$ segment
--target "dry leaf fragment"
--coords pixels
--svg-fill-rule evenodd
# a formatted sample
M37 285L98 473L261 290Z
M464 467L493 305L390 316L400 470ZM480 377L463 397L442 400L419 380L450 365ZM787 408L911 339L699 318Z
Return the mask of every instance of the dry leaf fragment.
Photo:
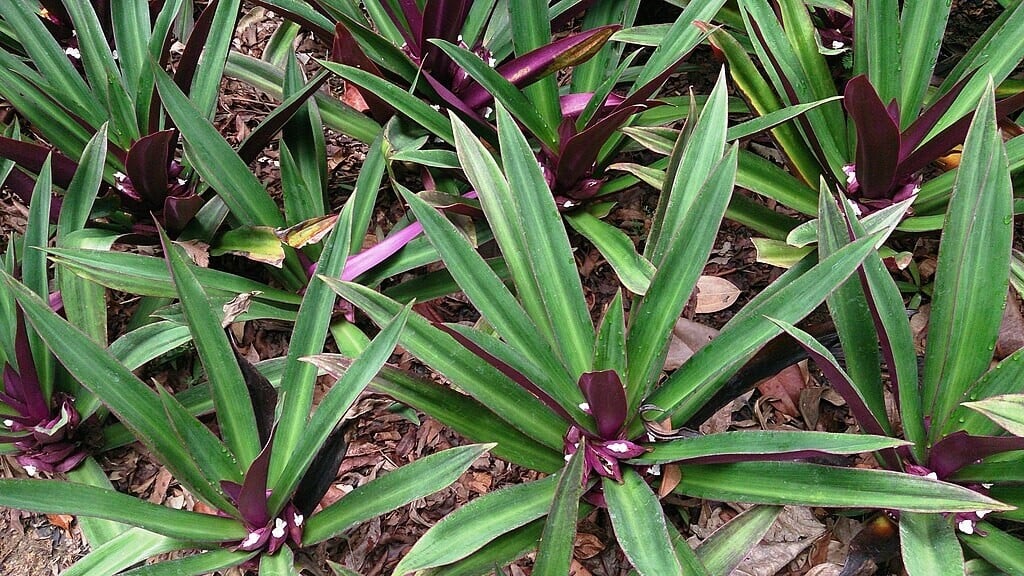
M681 317L676 323L673 329L673 335L671 339L664 366L664 370L675 370L688 360L694 353L708 343L718 332L715 328Z
M806 386L808 379L805 369L801 369L800 364L789 366L777 374L760 382L757 387L764 396L770 396L779 400L778 410L794 418L800 415L798 407L801 392Z
M601 540L596 535L584 532L577 532L574 543L574 557L584 559L592 558L604 550L605 546Z
M1010 290L1004 310L1003 317L995 347L995 359L1002 360L1024 346L1024 322L1015 292Z
M696 302L696 313L713 313L729 307L737 300L741 291L730 281L720 277L710 276L700 276L697 283L698 291Z
M70 536L71 525L74 520L74 516L65 514L46 514L47 518L50 523L64 531L68 535Z

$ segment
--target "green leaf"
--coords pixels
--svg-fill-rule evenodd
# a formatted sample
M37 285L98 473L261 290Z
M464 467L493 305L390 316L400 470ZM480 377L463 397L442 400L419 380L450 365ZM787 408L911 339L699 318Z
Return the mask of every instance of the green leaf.
M97 344L52 311L47 304L9 276L3 273L0 278L15 295L28 320L72 376L96 395L174 475L184 485L211 504L223 510L232 510L231 506L217 488L209 484L209 480L199 472L185 446L180 443L157 394Z
M107 152L107 132L104 124L87 145L74 176L64 196L57 227L57 245L61 247L79 248L79 243L73 240L72 234L84 228L101 185ZM107 314L105 293L102 286L57 269L56 277L68 320L86 332L95 341L103 345L107 344ZM85 398L76 398L76 403Z
M655 273L655 267L645 258L637 252L632 239L619 228L603 221L587 211L578 211L564 215L566 222L593 244L612 267L619 281L627 289L634 294L641 295L645 294Z
M559 475L555 474L540 480L512 486L482 496L457 509L441 520L422 536L394 570L394 574L403 574L454 562L472 554L496 538L543 516L549 511Z
M561 454L567 423L522 387L515 383L419 315L412 315L400 341L401 345L434 370L446 376L456 387L470 395L494 413L540 444ZM341 296L363 311L378 325L383 325L402 309L399 304L364 286L327 279L328 284ZM476 436L475 440L484 441L482 437Z
M269 485L278 495L273 501L272 510L288 496L315 455L316 450L310 453L297 453L297 447L303 443L303 437L310 432L324 440L333 428L334 424L323 430L309 429L317 369L300 358L322 352L325 344L336 297L333 291L322 281L323 277L341 277L350 249L352 210L349 203L345 208L325 242L317 266L318 275L308 282L289 345L282 388L281 415L275 434L275 448L272 453L269 475ZM353 194L357 198L367 193L360 185ZM289 491L282 490L283 476L288 476ZM299 462L304 462L299 469Z
M647 292L634 306L630 314L627 342L629 407L636 408L642 395L648 394L654 387L663 368L672 330L697 282L710 253L733 188L737 157L734 145L710 174L698 194L689 205L681 222L669 236L665 254Z
M161 387L158 391L165 411L178 440L187 450L193 464L212 487L216 490L221 479L241 483L243 476L243 469L236 458L216 435L194 416L172 395ZM222 508L221 512L234 513L233 508Z
M725 0L713 0L705 2L689 2L659 43L634 82L634 87L640 87L653 80L675 63L699 44L703 37L701 30L692 24L696 21L709 22L714 19L720 8L725 4Z
M533 315L529 315L493 271L486 265L481 257L458 231L452 223L421 199L405 190L400 190L413 212L424 227L427 237L441 255L447 267L462 289L481 313L510 346L549 373L550 378L568 393L578 392L575 379L557 358L548 338L538 338L538 328ZM575 405L583 401L581 392L577 401L570 404Z
M1024 436L1024 394L1008 394L986 398L983 400L971 402L965 402L961 404L983 414L1009 432L1017 436Z
M618 374L625 374L627 362L626 353L626 332L622 294L620 290L607 306L598 329L594 354L593 371L613 370Z
M217 130L204 115L181 91L168 75L151 63L156 82L163 105L179 130L186 145L186 155L190 163L208 184L217 191L218 195L242 225L284 227L284 220L277 206L266 190ZM217 77L219 83L220 73Z
M855 58L854 63L854 74L866 74L877 91L882 101L887 103L900 96L899 68L893 65L898 55L901 55L900 36L899 7L897 0L855 0L854 7L858 17L854 20L855 26L853 53ZM918 110L914 110L911 114L916 117Z
M429 39L491 94L496 102L502 105L534 136L540 140L543 145L553 150L558 148L557 126L549 124L533 101L474 53L440 39Z
M969 535L961 534L960 539L973 551L1005 573L1014 576L1024 575L1024 542L986 522L980 522L975 529L975 534ZM982 532L986 536L980 536Z
M726 432L656 443L644 454L629 461L636 464L657 464L709 458L749 455L753 461L758 456L776 455L811 451L832 454L854 454L870 452L907 445L906 441L878 436L802 431L747 431L741 432Z
M61 574L65 576L85 576L103 574L116 574L155 555L195 546L192 543L168 537L136 528L132 528L125 531L110 541L98 546L90 542L92 551Z
M273 555L267 554L260 555L259 574L262 576L300 576L296 568L294 562L294 556L290 547L284 546Z
M585 438L568 462L559 479L545 524L533 569L533 573L539 576L557 576L570 573L580 500L587 486L583 483L583 474L585 462Z
M940 2L906 2L901 15L899 35L900 53L899 79L900 83L899 99L901 114L901 128L905 128L918 117L931 81L950 11L950 5ZM881 56L891 63L891 51Z
M680 465L684 480L675 491L694 497L716 500L770 504L856 508L880 508L932 513L1008 509L1006 505L963 487L918 476L881 470L842 468L795 462L742 462L728 464Z
M859 277L853 276L836 288L826 299L829 311L835 323L845 357L845 367L851 385L871 412L874 419L886 434L891 434L892 428L887 415L883 390L881 368L882 357L878 347L879 337L876 333L872 312ZM847 222L827 185L822 185L820 194L818 243L819 259L823 259L851 241L847 226ZM861 422L861 426L868 426L868 422ZM871 428L872 433L878 429Z
M220 92L220 86L226 59L230 50L236 23L239 18L242 0L219 0L210 27L211 31L203 43L202 55L193 76L189 96L200 116L212 121L216 108L216 102ZM161 87L161 96L165 98L164 105L168 103ZM176 121L180 130L184 128ZM158 76L157 83L161 82Z
M164 251L192 337L210 383L221 434L242 470L246 470L259 453L261 448L251 401L246 383L220 320L220 315L213 308L211 302L183 252L172 243L161 228L160 236Z
M593 347L594 332L571 246L561 222L559 213L545 179L528 143L504 108L497 103L496 112L501 155L508 181L509 194L504 203L500 198L488 212L491 197L478 187L484 209L493 228L492 215L498 207L515 210L508 216L518 217L526 245L526 255L539 290L545 312L556 331L554 342L571 374L575 376L589 370ZM469 136L463 123L458 128L458 142L469 146Z
M907 573L913 575L964 576L964 558L951 519L937 514L927 514L904 512L899 517L899 532L900 548Z
M836 285L851 275L873 248L877 238L869 237L851 243L814 267L778 289L768 289L753 300L723 328L719 335L674 373L646 401L673 415L673 422L678 425L683 423L699 409L762 345L781 332L781 328L765 318L766 316L792 323L799 320L815 308Z
M610 517L617 541L634 567L641 576L664 576L685 574L669 538L666 522L660 503L645 481L631 468L624 468L622 484L606 477L602 483Z
M285 386L281 389L286 393L284 414L299 416L290 421L300 424L299 434L286 446L295 448L283 452L287 463L271 486L275 492L269 499L270 510L277 511L286 503L328 437L363 390L391 355L408 318L410 307L394 318L375 338L339 381L328 392L321 400L313 414L307 420L306 413L295 410L296 404L289 404L287 396L296 389ZM318 371L314 365L309 365L310 380L314 381ZM280 422L276 431L280 435L282 427ZM286 383L289 372L286 365L285 379Z
M997 129L992 91L989 86L973 120L964 145L964 151L940 244L921 389L925 414L931 418L931 438L933 442L940 436L949 416L961 399L966 389L988 369L998 332L1008 284L1012 229L1012 187L1002 140Z
M312 545L337 535L361 522L384 514L447 487L469 468L475 460L495 445L484 444L457 447L428 456L410 464L405 465L357 488L335 503L315 514L308 520L303 533L303 545Z
M256 556L258 552L233 551L226 549L220 549L200 553L195 555L140 567L121 574L120 576L200 576L234 566L240 565Z
M248 531L236 520L164 507L110 490L62 481L34 480L0 480L0 505L40 513L81 515L108 519L138 527L166 536L197 542L222 542L243 539Z
M695 551L697 557L711 574L730 574L749 553L750 549L757 544L774 523L784 508L777 506L760 505L750 508L728 522L702 541ZM683 545L687 545L684 540Z
M369 90L392 105L400 112L419 124L438 137L449 143L454 143L450 122L440 113L418 98L389 82L372 74L356 68L335 63L317 60L319 64L346 80Z
M165 263L162 258L125 253L94 250L57 248L46 250L52 261L71 270L77 275L113 289L144 296L175 297L176 293ZM201 285L207 289L210 296L226 296L230 298L244 293L259 292L257 299L296 305L303 299L299 295L239 276L212 269L202 268L194 271Z
M548 44L552 38L551 21L548 14L548 0L509 0L508 5L509 18L511 23L514 52L517 57ZM523 89L523 93L533 105L546 125L554 127L560 123L563 118L559 100L559 88L554 75L546 75Z

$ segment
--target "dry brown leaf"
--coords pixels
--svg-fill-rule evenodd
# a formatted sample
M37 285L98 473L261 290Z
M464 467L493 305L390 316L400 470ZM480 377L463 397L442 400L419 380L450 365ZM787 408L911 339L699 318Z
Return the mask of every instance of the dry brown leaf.
M775 408L792 417L799 417L800 413L798 407L801 391L806 387L808 380L805 370L801 370L800 365L793 365L784 369L779 373L760 382L757 387L763 395L778 399L779 403Z
M63 530L66 534L70 535L71 525L74 520L74 516L65 514L47 514L47 518L51 524Z
M222 327L226 327L230 324L234 322L236 318L247 311L251 304L252 298L261 294L261 291L252 291L247 293L242 293L233 298L225 304L222 309L225 315L222 321Z
M995 359L1001 360L1007 357L1024 346L1024 320L1022 316L1016 293L1012 289L1008 295L1003 317L995 347Z
M730 281L720 277L701 275L697 281L698 293L696 299L696 313L711 313L720 311L729 307L737 300L741 291Z
M209 263L209 244L196 240L189 240L185 241L175 241L174 243L182 247L185 251L187 256L198 266L202 268L208 267Z
M679 484L681 480L681 472L678 465L672 464L666 464L661 467L662 480L658 490L658 495L659 499L663 498L674 490Z
M923 354L925 350L928 321L930 317L930 304L925 304L920 307L917 312L910 319L910 325L915 348L918 354Z
M675 370L688 360L695 352L712 340L717 334L717 330L706 325L684 318L679 318L675 324L664 366L664 370Z
M571 564L569 572L569 576L592 576L592 573L585 567L574 559L571 562Z
M344 88L343 94L341 98L342 102L360 112L365 112L369 110L369 107L356 86L350 82L346 82Z
M574 557L582 559L588 559L595 556L604 550L605 546L601 540L596 535L584 532L577 532L574 543Z

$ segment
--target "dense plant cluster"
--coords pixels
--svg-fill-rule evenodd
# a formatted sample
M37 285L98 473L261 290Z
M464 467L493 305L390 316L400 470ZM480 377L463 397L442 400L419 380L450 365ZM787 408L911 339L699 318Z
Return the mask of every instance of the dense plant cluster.
M936 67L950 4L928 0L704 0L678 3L674 22L635 25L648 5L637 0L255 0L279 22L258 59L232 47L236 24L253 6L240 0L6 0L0 7L0 101L13 112L0 124L0 184L29 209L24 232L4 230L0 296L0 447L26 474L0 481L0 507L76 515L92 550L65 574L204 574L235 567L270 575L299 573L294 553L450 486L485 452L530 472L534 480L501 487L453 510L404 551L393 574L486 574L527 557L535 575L570 574L578 522L591 515L609 519L609 544L641 576L729 575L789 505L844 509L873 518L852 546L877 564L900 562L910 576L1024 573L1024 353L994 355L1004 308L1024 285L1024 256L1013 248L1024 140L1015 115L1024 104L1019 70L1024 57L1024 1L1002 0L998 17L953 68ZM750 388L769 357L809 357L857 421L855 431L697 431L706 418ZM346 455L346 414L367 388L438 421L468 440L381 475L329 504L324 499ZM674 327L694 295L724 218L751 229L761 260L789 268L734 314L714 339L680 364L665 368ZM116 490L96 457L133 442L159 462L208 513L159 506ZM280 103L235 145L212 122L227 77L266 93ZM665 496L752 505L694 548ZM286 355L252 364L236 349L231 324L262 318L289 324ZM621 192L640 186L656 190L657 204L639 244L607 217ZM136 370L183 346L198 358L189 388L175 391L137 377ZM330 184L327 143L338 136L364 143L367 151L350 191ZM574 250L594 246L622 288L594 310ZM910 258L893 248L924 232L940 239L933 282L893 275ZM680 90L676 75L697 48L723 64L708 93ZM414 303L462 292L480 318L472 326L414 312ZM409 213L376 246L361 248L386 189ZM108 294L112 289L139 297L126 329L108 331ZM931 307L926 343L919 348L907 314L926 300ZM277 151L280 180L262 182L252 164L270 146ZM430 379L387 364L397 346L433 371ZM815 311L828 318L829 334L810 334L804 320ZM302 63L294 48L307 35L321 50ZM890 555L869 541L887 530L899 543ZM778 163L754 153L751 140L773 145ZM314 392L323 374L337 379L323 395ZM146 562L167 551L176 559Z

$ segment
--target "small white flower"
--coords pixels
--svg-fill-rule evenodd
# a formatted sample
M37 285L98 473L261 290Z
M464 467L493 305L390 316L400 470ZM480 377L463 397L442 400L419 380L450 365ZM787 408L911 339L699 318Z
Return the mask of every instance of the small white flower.
M845 44L842 42L837 40L833 40L831 45L833 50L837 50L841 49L845 47Z
M984 518L984 517L992 512L991 510L980 510L975 512L979 519Z
M654 465L649 466L648 471L651 475L656 476L660 476L661 474L661 469L660 465L656 464Z
M862 211L860 207L854 200L847 198L846 200L848 204L853 211L856 216L862 216Z
M113 59L116 60L119 58L117 50L112 50L111 54Z
M258 541L260 537L259 532L253 531L243 540L240 546L243 548L248 547L255 545Z
M65 49L65 54L70 57L77 60L81 60L81 55L79 49L73 47L69 47Z
M564 459L567 463L572 457L572 455L568 454L566 454L564 455Z
M982 487L986 489L991 489L993 485L992 483L981 483Z
M847 185L853 184L856 180L856 174L855 169L852 165L848 165L843 167L843 171L847 177Z
M460 43L464 41L463 35L461 34L460 33L457 37L457 42L461 42Z
M957 526L960 531L964 533L969 535L974 533L974 521L966 519L959 522Z
M497 60L493 57L488 57L488 61L487 62L490 67L495 67Z
M937 473L935 472L931 472L924 477L935 480L938 480Z
M564 202L563 207L566 208L571 208L577 205L576 204L576 203L570 200L568 200Z
M184 186L187 184L187 180L179 178L177 181L179 186Z
M275 526L271 533L272 537L277 538L281 538L284 536L287 525L285 521L278 517L275 521Z
M590 407L589 403L585 402L578 404L579 409L585 412L589 412L590 411Z
M6 419L3 421L3 425L8 428L9 428L13 427L14 423L14 421L10 419Z
M294 513L293 516L293 522L296 527L297 527L301 526L304 520L304 516L303 515L298 513Z
M27 465L23 467L25 471L28 476L33 477L37 476L38 472L38 470L35 466L29 465Z
M621 454L629 451L629 445L624 442L615 442L605 445L610 451Z

